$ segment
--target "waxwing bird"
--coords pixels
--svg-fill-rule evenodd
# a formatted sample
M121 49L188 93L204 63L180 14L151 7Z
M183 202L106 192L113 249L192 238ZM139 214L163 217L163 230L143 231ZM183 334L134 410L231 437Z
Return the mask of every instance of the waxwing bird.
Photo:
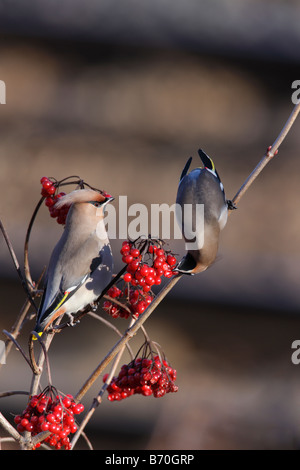
M52 322L65 313L70 319L70 324L73 324L73 315L95 301L107 285L111 281L113 268L113 259L110 245L104 222L104 209L106 204L113 200L111 196L105 197L100 192L89 189L78 189L60 198L55 207L59 209L66 204L70 206L63 234L52 252L46 275L46 280L44 292L37 316L35 331L41 335Z
M205 168L197 168L188 173L192 158L191 156L185 166L182 172L179 184L176 201L179 211L176 215L186 243L187 253L177 267L177 271L186 274L195 274L205 270L215 261L217 255L220 231L223 229L227 222L228 210L235 208L231 201L226 200L223 185L215 168L213 161L200 149L198 153ZM199 206L203 212L199 212L202 216L202 220L197 220L197 212ZM192 237L194 240L191 244Z

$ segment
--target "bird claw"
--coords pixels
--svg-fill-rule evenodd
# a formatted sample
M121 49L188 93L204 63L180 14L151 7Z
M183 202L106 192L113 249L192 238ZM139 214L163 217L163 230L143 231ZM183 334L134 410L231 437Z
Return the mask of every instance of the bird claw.
M233 210L237 209L237 207L233 201L229 200L226 201L228 208L228 210Z
M79 319L75 319L71 314L69 317L69 319L70 319L68 323L67 321L67 326L69 327L73 327L77 325L77 324L81 322L80 321Z
M96 303L91 303L90 308L91 306L91 310L94 314L97 310L98 308L98 303L94 302Z

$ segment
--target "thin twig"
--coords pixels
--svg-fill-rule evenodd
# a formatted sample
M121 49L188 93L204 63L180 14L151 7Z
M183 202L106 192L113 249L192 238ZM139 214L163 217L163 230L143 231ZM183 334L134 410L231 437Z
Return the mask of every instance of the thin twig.
M3 225L2 221L0 219L0 228L1 230L7 245L13 261L15 267L18 275L20 279L22 287L23 287L28 298L32 306L37 310L35 303L31 294L31 290L28 287L26 280L23 276L21 269L12 245L6 230Z
M25 239L24 250L24 267L25 279L27 284L27 288L30 292L34 291L35 288L34 283L31 276L29 262L28 254L29 246L29 240L31 233L32 227L39 209L43 202L45 198L43 197L42 197L35 208L28 227Z
M5 391L0 393L0 398L2 398L14 395L29 395L29 392L27 391L18 390L15 390L11 391Z
M266 153L258 164L242 185L232 200L235 205L239 202L241 198L249 188L260 173L263 169L272 159L277 153L280 146L284 140L290 130L296 119L300 110L300 103L294 106L294 108L281 131L271 147L269 147ZM232 212L230 210L229 214Z
M118 328L107 320L102 317L96 313L91 311L87 313L89 314L88 315L100 321L117 333L121 338L122 336L122 334ZM131 357L133 357L133 352L129 344L126 345L126 346L128 350Z
M97 396L94 400L88 412L85 417L81 423L79 428L73 438L71 444L73 449L83 430L91 418L99 404L101 403L102 397L106 389L110 383L115 373L117 367L123 354L126 344L121 348L116 357L112 368L105 382ZM131 319L130 327L135 320Z
M31 305L31 302L28 296L23 306L20 311L16 320L12 328L11 329L10 334L16 339L20 333L23 326L28 311ZM6 360L12 347L13 343L13 342L10 338L8 338L5 344L5 348ZM38 287L41 281L44 274L43 270L37 282L36 286ZM1 368L1 363L0 366Z
M32 371L32 365L29 359L26 355L23 349L14 337L10 333L5 330L3 330L3 332L15 345L18 350L19 350L26 361L31 369Z

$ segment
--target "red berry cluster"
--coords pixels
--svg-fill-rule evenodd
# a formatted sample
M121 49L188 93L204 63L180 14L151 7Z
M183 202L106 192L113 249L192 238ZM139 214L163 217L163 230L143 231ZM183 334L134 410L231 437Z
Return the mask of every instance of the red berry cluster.
M52 395L44 391L39 395L32 396L27 406L23 411L21 415L16 415L14 421L17 426L17 430L21 433L25 431L30 431L32 436L44 431L48 431L52 433L42 441L57 449L63 448L68 451L71 447L69 437L69 433L75 433L77 429L74 416L81 413L84 409L83 405L74 401L73 396L68 394L64 398L60 395ZM40 447L41 443L38 443L35 448Z
M113 317L129 318L130 313L138 316L143 313L154 297L152 291L152 287L160 285L163 277L169 278L176 274L174 270L177 264L176 257L172 254L165 251L161 246L159 242L156 243L150 240L139 242L139 247L129 241L124 241L120 252L122 255L122 261L127 264L126 272L123 276L124 285L122 290L114 285L107 293L111 299L104 302L103 309ZM118 301L114 303L113 299Z
M104 301L103 305L103 309L114 318L118 318L118 317L127 319L128 318L130 314L130 310L126 308L126 305L122 306L120 301L122 301L123 293L123 291L116 286L114 285L108 290L107 295L112 299L118 300L118 304L116 304L116 302L108 300Z
M153 300L153 296L150 294L146 294L138 289L129 288L125 287L123 291L116 286L112 286L107 293L111 298L117 300L118 304L112 300L106 300L103 304L103 309L114 318L128 318L132 314L139 316L147 307Z
M55 204L60 198L67 193L62 192L55 194L56 190L56 186L50 179L46 177L42 177L40 181L42 185L42 189L41 192L42 196L46 198L45 200L45 204L49 209L50 215L52 218L56 218L58 223L64 225L66 221L66 219L70 206L66 205L59 209L55 208Z
M176 380L176 370L171 368L166 360L161 361L158 355L152 359L139 357L129 363L122 366L118 376L113 378L107 388L108 394L108 399L111 401L119 401L128 397L134 394L141 394L145 396L153 395L155 398L161 397L170 392L177 392L178 388L174 383ZM103 378L104 383L107 380L108 374L105 374Z
M162 277L170 278L175 274L174 270L177 263L176 257L170 253L169 254L162 248L160 244L156 244L152 241L146 242L146 249L142 255L140 250L130 241L127 240L123 242L120 252L122 255L122 261L127 264L127 272L124 276L124 280L131 283L134 286L141 286L145 292L150 292L152 285L160 285L162 281ZM148 258L147 263L142 260Z

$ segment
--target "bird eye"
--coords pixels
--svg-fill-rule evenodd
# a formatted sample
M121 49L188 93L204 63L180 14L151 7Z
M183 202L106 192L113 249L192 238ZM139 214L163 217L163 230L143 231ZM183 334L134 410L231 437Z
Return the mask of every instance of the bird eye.
M90 201L91 204L98 208L98 206L99 208L101 204L99 202L95 201Z

